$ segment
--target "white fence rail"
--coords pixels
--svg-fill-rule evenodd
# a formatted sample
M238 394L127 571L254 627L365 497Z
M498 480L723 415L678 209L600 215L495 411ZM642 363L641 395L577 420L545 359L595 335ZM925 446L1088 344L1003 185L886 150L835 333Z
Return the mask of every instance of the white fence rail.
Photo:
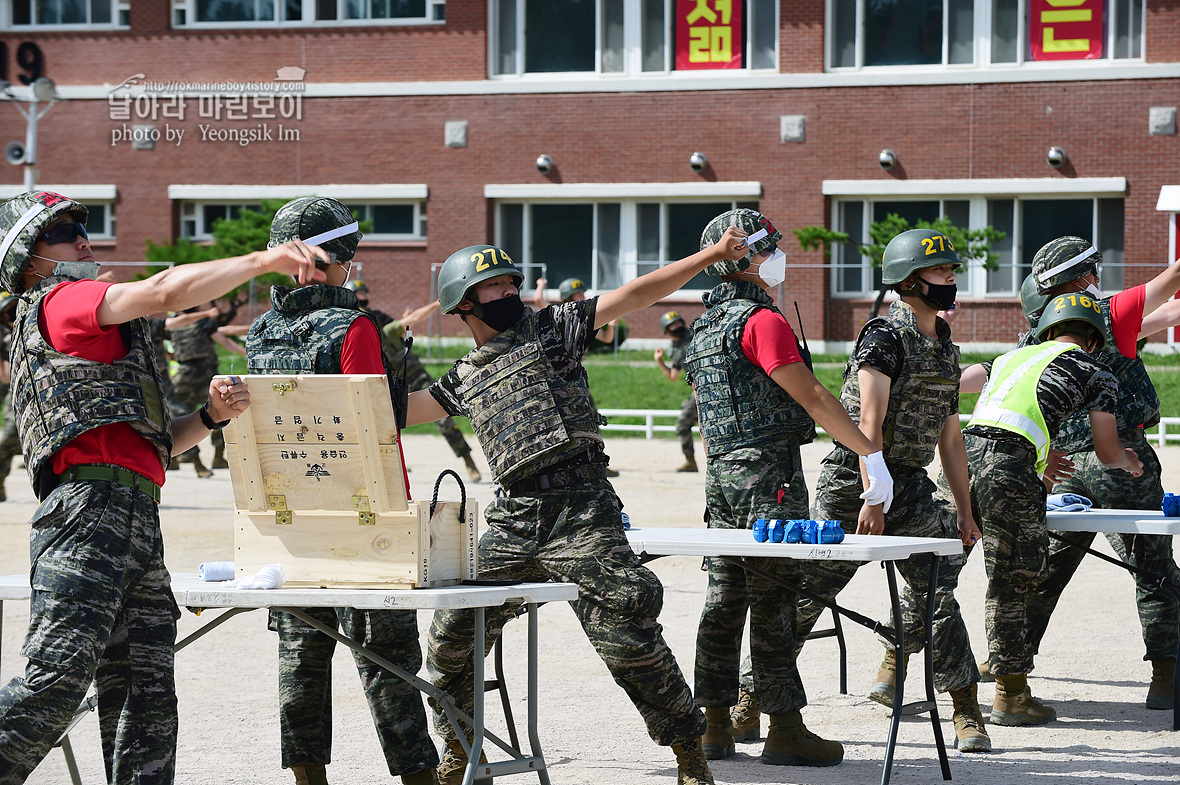
M600 413L608 418L617 417L643 418L643 423L610 423L602 428L606 431L622 431L643 432L649 441L658 433L671 433L675 431L675 424L657 424L656 420L666 420L674 422L679 415L679 410L633 409L599 409ZM1180 442L1180 417L1162 417L1159 425L1147 430L1148 440L1159 446ZM964 424L970 419L970 415L961 414L960 419ZM699 429L694 426L693 431L699 433ZM823 433L822 429L817 428L818 433Z

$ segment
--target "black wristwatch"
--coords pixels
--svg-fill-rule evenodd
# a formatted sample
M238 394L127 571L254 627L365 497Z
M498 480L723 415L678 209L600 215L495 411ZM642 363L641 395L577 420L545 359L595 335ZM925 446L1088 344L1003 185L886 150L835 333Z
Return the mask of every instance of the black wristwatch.
M201 421L209 431L222 430L230 421L229 419L219 422L214 421L208 411L208 401L198 410Z

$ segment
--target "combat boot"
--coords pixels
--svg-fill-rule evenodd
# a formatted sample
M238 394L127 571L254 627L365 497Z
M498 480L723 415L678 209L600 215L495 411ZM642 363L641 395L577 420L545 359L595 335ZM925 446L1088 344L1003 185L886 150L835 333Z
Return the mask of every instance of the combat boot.
M799 710L783 714L771 714L769 729L761 758L763 763L771 765L781 765L823 767L839 764L843 758L843 746L838 742L825 740L808 730L804 725Z
M980 676L980 683L991 683L995 681L995 678L990 669L990 661L986 659L977 665Z
M1174 693L1174 678L1176 662L1175 658L1152 660L1153 674L1146 700L1146 708L1158 710L1172 710L1175 704Z
M442 785L461 785L469 760L468 754L458 739L446 739L444 753L436 771L438 782ZM492 785L492 778L474 779L475 785ZM479 763L487 763L486 754L481 751Z
M990 739L984 727L984 719L979 708L978 700L977 685L973 683L970 687L949 690L953 705L953 723L956 735L955 748L963 752L990 752L992 748Z
M887 649L874 683L867 697L872 700L888 707L893 707L896 687L896 652L892 649ZM904 652L903 657L903 666L908 668L909 652Z
M228 469L229 465L224 454L225 449L223 445L220 445L215 447L215 453L210 466L211 469Z
M190 459L195 468L196 474L198 478L207 478L213 476L213 471L204 465L199 456L195 455Z
M677 785L716 785L707 762L699 737L692 742L682 745L672 745L671 748L677 760Z
M739 692L738 703L731 710L730 719L732 727L731 733L735 742L755 742L760 740L760 714L754 694L742 688Z
M295 778L296 785L327 785L326 773L326 769L325 765L307 765L305 766L292 766L291 770Z
M619 471L608 466L605 471L606 477L610 478L619 477Z
M735 745L731 730L730 717L730 711L728 707L705 707L705 713L708 724L706 732L701 738L702 746L705 758L711 760L718 760L727 758L735 754Z
M469 480L477 483L481 481L481 473L474 461L470 451L462 456L467 469Z
M694 455L690 454L686 454L684 463L676 469L676 472L681 473L695 473L699 471Z
M0 478L0 502L6 501L7 499L5 487L5 480Z
M993 724L1008 726L1027 726L1044 724L1056 720L1056 713L1054 709L1043 704L1031 695L1025 674L1019 675L996 675L996 693L990 718Z
M438 785L438 781L435 768L427 768L412 774L401 774L401 780L404 785Z

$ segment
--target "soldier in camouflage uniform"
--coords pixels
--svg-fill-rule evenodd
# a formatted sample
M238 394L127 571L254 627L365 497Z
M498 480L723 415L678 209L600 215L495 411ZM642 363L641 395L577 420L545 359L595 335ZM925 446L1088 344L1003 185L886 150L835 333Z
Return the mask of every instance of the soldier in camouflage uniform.
M670 350L666 353L663 348L657 348L654 353L654 361L669 381L678 382L693 332L686 325L683 317L677 311L669 311L662 315L660 321L661 331L672 339ZM692 429L698 422L698 414L695 393L682 401L679 415L675 423L675 427L685 461L676 471L681 472L697 472L698 468L696 463Z
M1035 337L1045 344L1022 347L978 367L989 377L965 433L971 477L971 504L984 533L985 568L989 579L985 603L985 619L989 648L989 669L998 684L990 718L994 724L1017 726L1042 724L1056 719L1056 712L1033 697L1027 683L1036 650L1032 623L1036 594L1047 573L1049 545L1046 524L1046 486L1040 481L1048 466L1049 447L1069 419L1079 412L1086 412L1098 460L1111 469L1121 469L1138 476L1144 469L1134 450L1120 445L1115 416L1118 386L1112 373L1093 355L1105 344L1104 318L1098 304L1085 294L1059 296L1050 301L1035 330Z
M662 604L662 586L630 549L621 522L621 504L606 477L607 459L581 361L597 327L673 293L710 262L745 254L741 232L729 231L712 247L594 298L526 312L518 289L524 277L502 250L482 244L457 251L445 261L438 277L442 312L462 316L477 346L428 390L409 393L408 422L432 422L446 415L468 416L502 493L484 512L488 528L479 540L478 565L481 578L572 581L580 585L579 598L570 604L592 644L643 716L653 741L672 747L678 761L678 785L713 785L698 739L706 725L656 620ZM436 685L454 696L461 707L471 711L473 658L487 653L474 651L472 611L439 611L435 616L429 640L428 669ZM436 726L448 745L438 772L442 783L460 783L470 754L441 713L436 711ZM492 646L517 608L507 606L486 612L487 647Z
M1119 399L1115 412L1120 439L1140 456L1146 469L1139 477L1107 469L1096 456L1086 418L1077 415L1065 422L1052 447L1070 454L1076 472L1055 488L1055 492L1080 494L1090 499L1096 508L1159 509L1163 496L1160 463L1143 430L1159 422L1159 399L1136 348L1136 341L1176 323L1169 300L1180 287L1180 264L1172 266L1150 282L1105 299L1098 289L1097 265L1101 257L1091 243L1079 237L1061 237L1045 245L1035 256L1031 275L1041 298L1082 290L1095 298L1101 308L1105 327L1105 345L1096 357L1110 368L1119 384ZM1173 549L1171 536L1105 533L1109 543L1123 561L1150 574L1133 573L1138 608L1146 651L1143 659L1152 661L1153 675L1145 703L1148 709L1174 708L1174 675L1180 618L1180 601L1160 584L1164 577L1175 587L1180 586L1180 574L1172 555ZM1096 534L1079 532L1065 534L1066 542L1054 541L1050 547L1047 577L1036 594L1030 614L1030 639L1035 651L1047 627L1051 614ZM1029 335L1024 343L1036 342Z
M339 201L324 197L304 197L289 202L274 214L269 245L273 247L291 240L318 237L331 262L316 262L327 276L325 282L292 289L275 285L271 291L272 309L256 320L246 340L249 373L389 373L374 320L362 311L354 293L343 287L361 234L351 212ZM269 627L279 633L279 684L282 766L292 769L297 785L327 785L326 769L331 753L331 663L336 640L289 614L270 611ZM357 652L353 653L389 770L408 785L432 785L439 756L430 737L422 697L416 688ZM345 635L412 674L423 664L415 611L304 608L304 612L330 627L342 626Z
M86 207L61 195L43 191L23 194L0 205L0 287L22 295L14 328L11 393L29 477L41 502L31 520L31 617L22 653L29 659L23 674L0 688L0 784L21 784L65 732L92 682L97 686L99 722L107 780L114 785L169 785L173 781L177 720L173 659L178 612L165 565L157 504L170 454L187 449L243 411L250 401L245 384L224 376L211 382L208 401L196 412L172 420L164 406L146 316L162 306L178 310L220 295L265 272L283 272L303 279L314 274L314 249L292 246L235 258L176 267L144 281L116 284L93 281L97 272L85 231Z
M767 292L782 280L783 273L770 275L781 255L776 246L782 236L764 216L752 209L729 210L711 221L702 234L701 248L711 247L732 226L755 238L742 259L717 261L705 271L724 280L703 297L708 309L694 324L684 363L687 379L695 390L707 460L706 483L707 520L710 528L751 529L758 518L805 519L809 501L799 448L815 436L814 420L866 458L867 502L891 505L892 485L880 451L860 432L838 401L817 382L791 328ZM796 593L724 559L708 559L709 584L698 630L694 684L697 702L706 708L707 728L701 742L707 758L722 759L735 754L729 711L738 699L741 636L748 610L750 617L750 641L754 694L771 722L761 761L773 765L830 766L843 760L842 744L822 739L804 727L800 711L807 701L795 657ZM751 564L791 585L798 583L798 562L791 559L750 559Z
M406 344L406 331L419 319L424 319L439 306L437 301L415 311L413 316L406 316L396 320L382 311L369 307L367 286L362 280L357 279L346 282L346 287L357 295L359 306L375 320L381 333L382 349L395 374L404 372L407 391L426 390L433 381L420 359ZM480 482L482 478L466 439L449 416L435 423L441 435L445 438L455 455L463 460L471 482Z
M0 501L6 501L5 481L10 472L13 458L21 452L20 443L15 418L12 414L9 393L11 342L13 322L19 298L6 291L0 291L0 400L4 400L3 409L4 426L0 432Z

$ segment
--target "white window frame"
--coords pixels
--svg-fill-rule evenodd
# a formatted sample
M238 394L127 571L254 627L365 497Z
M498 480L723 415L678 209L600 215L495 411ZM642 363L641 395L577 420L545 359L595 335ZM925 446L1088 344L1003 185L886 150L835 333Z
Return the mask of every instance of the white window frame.
M1097 199L1125 198L1126 178L1076 178L1072 180L1053 178L1021 178L986 180L915 180L900 182L870 181L823 181L823 194L832 198L831 212L833 230L844 231L839 223L840 203L851 201L863 201L861 236L867 238L872 219L872 205L894 201L969 201L969 229L988 226L988 201L998 199L1012 199L1014 203L1012 242L1014 269L1018 269L1036 251L1021 248L1021 202L1038 200L1090 199L1094 201L1092 238L1098 236L1100 218ZM1012 289L987 292L987 271L977 262L971 262L959 275L959 287L964 296L980 300L1018 298L1020 281L1014 280ZM839 291L839 265L847 249L843 246L834 247L830 275L830 292L833 299L864 299L876 296L878 289L872 288L873 270L869 257L861 256L862 290L854 291ZM1131 266L1124 261L1120 266L1124 271Z
M269 2L273 4L274 19L251 21L223 22L206 22L196 21L197 0L172 0L171 28L218 29L325 26L417 26L445 24L445 0L425 0L425 16L418 18L343 18L347 4L345 0L336 0L337 19L316 19L316 0L302 0L302 14L300 19L287 20L282 18L284 13L284 0L254 0L255 4L263 5Z
M100 205L104 206L106 215L102 228L92 223L92 218L88 218L86 225L89 239L97 241L110 241L116 239L115 205L117 200L117 187L112 184L52 184L46 185L38 184L36 189L57 193L79 202L89 208ZM27 190L20 184L0 185L0 201L7 200L23 193Z
M991 63L991 55L994 0L974 0L973 28L974 48L974 63L948 63L950 49L948 24L950 0L943 0L942 51L942 62L935 64L909 64L866 66L864 62L865 35L865 0L857 0L855 64L851 66L834 66L836 25L835 10L836 0L825 0L825 22L824 53L825 71L834 73L895 71L902 69L921 71L952 69L1008 68L1018 67L1051 69L1064 66L1090 68L1118 63L1143 63L1146 44L1146 0L1132 0L1141 4L1139 40L1139 56L1114 58L1115 42L1115 26L1107 23L1103 57L1091 60L1070 60L1034 61L1029 57L1028 26L1028 0L1018 0L1017 56L1015 61ZM1108 10L1118 0L1106 0Z
M7 29L15 31L47 31L106 30L129 29L129 16L131 0L109 0L111 7L111 22L95 23L89 21L82 23L43 23L36 20L36 0L30 0L30 15L34 20L27 24L18 24L14 22L14 0L0 1L0 29ZM86 0L86 10L88 21L91 16L91 1Z
M674 46L675 0L664 0L665 43L664 48L664 69L643 71L642 0L623 0L624 42L624 67L620 72L602 72L603 0L595 0L595 65L593 71L529 72L524 71L525 45L525 3L530 2L546 2L550 0L515 0L516 51L516 67L514 73L496 74L497 48L499 37L498 0L488 0L488 78L497 80L601 77L605 79L615 79L623 77L645 77L674 74L708 78L712 75L733 75L737 73L777 73L781 56L778 37L776 32L773 67L755 68L748 65L742 69L694 70L678 71L674 69L675 51ZM774 2L774 27L777 32L781 16L781 4L779 0L734 0L734 2ZM746 50L749 54L753 31L752 14L747 12L744 21Z
M523 205L523 235L526 249L515 260L522 269L540 266L532 260L528 239L531 235L531 206L562 204L581 205L607 203L620 205L619 279L621 284L634 279L640 266L664 266L676 259L638 260L638 205L656 203L661 205L660 247L662 256L666 256L668 247L667 204L727 202L734 206L756 203L761 198L762 188L760 182L719 182L713 183L579 184L563 185L485 185L485 197L494 202L495 242L502 243L502 208L507 205ZM595 208L592 232L594 247L589 275L591 293L598 293L598 212ZM699 302L702 289L683 289L664 299L688 302ZM558 298L557 285L560 281L550 280L552 286L545 291L550 301Z
M365 233L363 241L384 242L425 241L427 224L425 202L420 200L407 201L403 200L367 200L363 201L351 200L344 203L358 215L358 220L363 221L373 219L371 209L376 206L394 205L399 206L409 206L413 209L412 224L413 230L409 233L380 233L375 230Z

